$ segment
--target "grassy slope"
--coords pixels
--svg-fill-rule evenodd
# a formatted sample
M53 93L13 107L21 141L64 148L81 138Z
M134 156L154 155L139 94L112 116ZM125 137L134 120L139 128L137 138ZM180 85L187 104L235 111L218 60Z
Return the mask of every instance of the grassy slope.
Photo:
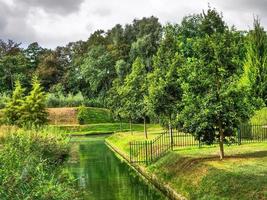
M49 108L47 109L49 114L49 123L55 125L78 125L77 115L78 113L78 108L72 107L74 108L69 108L65 107L63 108ZM111 123L113 120L111 116L110 111L106 109L100 108L87 107L86 109L87 111L86 124Z
M190 199L216 200L227 199L245 200L256 199L267 199L267 143L263 143L259 144L244 144L240 146L236 145L230 146L225 146L226 159L222 161L219 161L218 146L198 148L175 149L175 151L169 153L154 164L147 167L147 170L155 174L161 179L169 184L180 193ZM126 153L129 153L129 142L133 140L145 140L142 132L132 135L128 133L117 133L109 137L107 140ZM155 130L155 133L159 131L158 127L151 127L151 130ZM151 134L149 138L153 138L156 134Z
M133 133L129 132L123 133L125 132L120 132L116 133L106 139L110 142L127 153L129 153L129 142L133 141L137 141L141 140L142 141L146 139L144 134L143 131L143 125L138 125L141 127L137 129L134 129ZM149 124L147 125L148 135L148 139L152 139L158 136L163 130L161 126L159 125Z
M98 124L93 124L77 126L60 126L60 128L64 129L68 133L73 134L71 135L80 134L94 134L109 133L118 132L118 131L120 132L116 134L130 135L130 131L129 124L125 123L122 123L122 131L120 128L120 123L102 123ZM142 138L140 139L144 139L143 130L143 125L141 124L133 124L132 126L133 134L138 136ZM149 130L157 129L161 128L157 125L151 125L153 124L149 125L148 126Z
M263 143L261 144L247 144L239 146L234 146L226 147L226 152L227 158L221 162L218 158L218 147L214 147L201 149L195 148L196 149L178 150L171 152L156 163L148 167L149 171L157 174L160 178L169 183L179 192L191 199L226 199L246 200L255 199L267 199L267 143Z

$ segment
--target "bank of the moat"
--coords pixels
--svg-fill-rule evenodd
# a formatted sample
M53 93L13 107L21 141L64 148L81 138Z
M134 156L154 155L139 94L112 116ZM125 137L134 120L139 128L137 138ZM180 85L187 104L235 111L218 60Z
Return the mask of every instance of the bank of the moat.
M137 176L135 172L131 169L125 163L120 161L110 149L105 145L105 137L100 137L72 138L72 149L73 153L69 167L71 171L79 181L79 186L85 189L86 193L85 199L96 200L159 200L163 200L165 199L160 192L150 185L146 183Z

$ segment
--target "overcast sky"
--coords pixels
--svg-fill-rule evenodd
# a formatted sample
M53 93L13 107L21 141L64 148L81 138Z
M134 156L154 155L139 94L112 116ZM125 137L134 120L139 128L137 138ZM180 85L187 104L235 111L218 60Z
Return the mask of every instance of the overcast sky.
M118 23L122 24L129 23L135 18L147 17L153 15L159 18L160 22L164 23L169 22L180 22L183 16L194 13L198 13L207 8L209 2L211 7L215 7L219 12L223 12L224 18L229 25L234 25L239 29L248 29L252 27L253 21L253 16L260 16L263 27L267 28L267 0L0 0L0 39L12 39L18 42L23 42L24 46L32 42L36 41L44 47L53 48L59 45L64 45L71 41L86 40L92 32L98 29L102 29L106 30Z

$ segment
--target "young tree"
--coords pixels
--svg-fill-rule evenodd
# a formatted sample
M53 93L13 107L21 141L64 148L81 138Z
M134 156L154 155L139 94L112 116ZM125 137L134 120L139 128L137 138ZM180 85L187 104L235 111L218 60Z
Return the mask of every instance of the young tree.
M181 90L181 86L179 83L179 74L177 73L178 69L182 64L183 60L181 56L177 52L177 36L176 27L169 25L165 27L164 36L157 52L153 59L153 72L149 75L148 79L149 81L147 103L148 101L149 112L153 113L153 114L158 116L162 119L164 123L168 121L170 125L172 120L176 117L178 110L178 104L181 99L182 94Z
M241 67L239 54L237 46L239 42L233 33L233 31L228 29L222 20L221 16L209 10L204 17L204 26L208 31L201 37L196 38L192 43L194 51L192 57L187 59L187 62L184 68L186 75L183 80L182 87L184 92L183 97L184 108L179 117L184 123L184 128L191 132L195 133L200 140L211 144L215 139L219 139L220 153L220 158L224 159L224 148L223 146L226 136L232 136L240 123L249 118L252 108L246 94L246 92L242 86L237 86L240 76L239 72ZM212 25L213 31L206 26L207 21L214 25L218 24L218 27Z
M15 89L13 93L11 98L7 104L4 110L4 117L6 122L11 125L17 125L20 118L21 118L22 112L22 106L24 102L24 95L25 89L23 88L22 87L19 81L16 81L15 84Z
M141 118L141 116L144 120L144 134L147 139L146 120L147 108L145 100L145 96L147 95L147 75L146 68L141 59L138 57L134 62L132 66L132 71L126 78L123 86L121 90L120 95L122 97L123 111L124 115L129 116L130 120L134 118Z
M39 81L35 75L32 80L32 89L30 93L26 98L22 105L22 113L21 117L19 121L22 126L33 126L38 127L47 123L48 119L48 114L46 110L45 104L46 100L46 95Z
M261 105L262 100L267 106L267 36L265 31L263 27L261 27L259 19L254 19L254 30L250 31L248 35L248 40L246 58L244 66L244 74L242 78L242 84L247 85L250 89L251 97L254 97L258 105Z

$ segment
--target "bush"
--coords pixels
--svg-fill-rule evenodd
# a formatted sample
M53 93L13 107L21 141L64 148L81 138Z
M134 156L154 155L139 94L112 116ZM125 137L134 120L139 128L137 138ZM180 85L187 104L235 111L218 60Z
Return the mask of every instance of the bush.
M108 109L98 108L89 107L81 106L78 110L78 114L77 116L79 124L89 124L106 123L110 123L114 122L114 119L112 117L111 113Z
M63 165L69 152L69 147L68 140L63 135L59 133L59 130L47 129L36 131L29 131L19 130L6 137L3 149L0 152L0 199L56 199L60 200L75 199L79 198L76 188L76 183L71 175L63 169Z
M5 107L7 103L9 98L10 98L9 95L8 95L6 93L0 94L0 109L6 108Z
M50 108L65 107L78 107L84 105L90 107L102 107L102 103L100 103L100 100L96 99L88 99L83 96L81 92L78 93L74 95L70 93L71 94L64 95L60 92L56 93L49 93L47 96L46 106Z

